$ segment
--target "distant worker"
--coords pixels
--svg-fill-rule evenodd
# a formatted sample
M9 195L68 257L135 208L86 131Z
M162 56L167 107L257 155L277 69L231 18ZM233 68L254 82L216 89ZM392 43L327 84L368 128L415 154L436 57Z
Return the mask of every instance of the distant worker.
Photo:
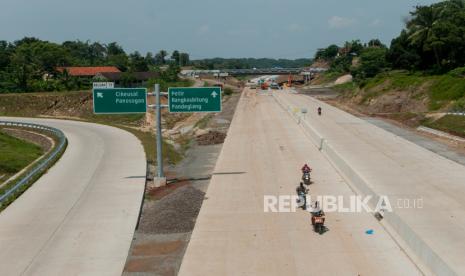
M322 110L321 106L320 108L319 106L317 110L318 110L318 115L321 116Z

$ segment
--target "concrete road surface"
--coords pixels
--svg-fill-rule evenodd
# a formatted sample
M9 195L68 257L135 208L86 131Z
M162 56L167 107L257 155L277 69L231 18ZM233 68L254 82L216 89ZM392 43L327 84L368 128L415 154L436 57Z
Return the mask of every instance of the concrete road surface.
M314 184L310 185L310 195L339 195L346 199L354 193L343 179L285 111L281 108L270 94L246 90L239 103L229 132L218 161L194 230L180 269L180 275L192 276L221 275L419 275L420 271L373 216L367 213L327 213L327 231L322 236L313 231L309 213L299 209L295 212L280 213L264 212L264 195L295 195L295 189L301 177L300 168L306 162L312 166ZM365 234L367 230L374 230L372 235Z
M307 96L288 93L276 93L275 95L293 108L306 108L310 111L305 120L324 137L328 142L366 182L368 187L376 194L389 196L393 205L395 216L390 222L402 238L434 273L442 275L465 275L465 167L393 134L338 109ZM323 108L323 116L316 116L316 110L319 105ZM418 203L421 198L421 207L412 205Z
M137 138L127 132L116 128L94 124L61 120L15 119L18 121L38 123L62 129L69 141L68 148L60 160L28 190L0 214L0 275L121 275L126 259L137 220L144 189L146 164L143 148ZM14 120L10 118L0 118L2 120Z

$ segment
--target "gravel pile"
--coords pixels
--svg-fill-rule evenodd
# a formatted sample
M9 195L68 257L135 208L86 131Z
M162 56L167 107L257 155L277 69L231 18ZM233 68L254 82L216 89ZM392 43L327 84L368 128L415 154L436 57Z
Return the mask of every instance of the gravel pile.
M192 231L194 227L196 219L203 201L205 193L189 185L175 189L174 191L160 199L155 201L146 201L139 227L139 231L145 233L158 234L179 233L183 233Z
M197 137L197 141L199 145L207 145L222 144L224 141L226 137L226 134L221 132L215 131L209 131L208 133L201 135Z

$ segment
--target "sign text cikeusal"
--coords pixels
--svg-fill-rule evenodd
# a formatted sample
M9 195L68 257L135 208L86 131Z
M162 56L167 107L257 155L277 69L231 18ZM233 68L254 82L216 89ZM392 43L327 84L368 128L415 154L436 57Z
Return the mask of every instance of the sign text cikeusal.
M169 112L176 113L199 112L221 112L221 87L201 87L199 88L169 88L168 93L169 108Z
M108 89L94 89L93 92L94 114L110 114L133 113L145 113L147 110L147 92L145 88L112 88Z

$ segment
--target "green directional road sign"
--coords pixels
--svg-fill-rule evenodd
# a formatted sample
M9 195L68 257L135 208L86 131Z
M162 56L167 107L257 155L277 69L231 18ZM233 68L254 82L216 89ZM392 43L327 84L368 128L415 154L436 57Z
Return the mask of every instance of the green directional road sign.
M111 114L134 113L145 113L147 110L147 92L145 88L109 88L105 89L94 89L93 92L94 114Z
M221 112L221 87L202 87L200 88L169 88L168 92L169 102L169 112L176 113L199 112Z

